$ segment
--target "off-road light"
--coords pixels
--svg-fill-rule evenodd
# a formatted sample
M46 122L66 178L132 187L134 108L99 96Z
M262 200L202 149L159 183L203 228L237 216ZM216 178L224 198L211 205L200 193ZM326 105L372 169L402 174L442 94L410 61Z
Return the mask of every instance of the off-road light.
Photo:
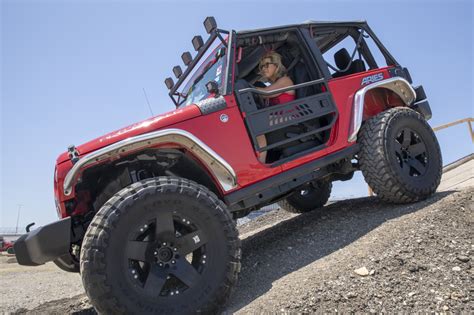
M201 36L198 35L196 36L192 39L192 43L195 50L198 51L199 51L199 50L204 44L203 40Z
M187 67L192 61L192 57L190 53L191 52L184 52L181 56L183 62Z
M170 89L174 86L174 82L172 78L170 77L169 77L165 79L165 85L166 85L168 89Z
M217 26L215 18L211 16L212 17L207 17L204 21L204 25L207 33L209 34L217 28Z
M178 78L179 79L182 74L182 70L180 66L178 65L174 67L173 68L173 73L175 74L176 78Z

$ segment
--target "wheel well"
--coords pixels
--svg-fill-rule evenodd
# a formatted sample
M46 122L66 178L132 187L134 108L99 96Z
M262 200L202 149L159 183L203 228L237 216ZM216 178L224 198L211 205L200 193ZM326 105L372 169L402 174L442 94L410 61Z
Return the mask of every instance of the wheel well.
M391 90L386 88L381 87L372 89L366 92L364 100L364 114L363 121L378 114L392 107L407 106L402 99L398 94Z
M89 212L97 212L107 200L123 188L135 182L148 178L163 176L175 176L192 180L206 187L215 193L218 197L222 197L220 192L213 179L207 171L191 153L183 149L168 149L161 148L157 149L149 149L135 153L109 163L90 168L84 171L82 178L75 187L76 194L76 198L66 204L67 212L72 215L84 215Z

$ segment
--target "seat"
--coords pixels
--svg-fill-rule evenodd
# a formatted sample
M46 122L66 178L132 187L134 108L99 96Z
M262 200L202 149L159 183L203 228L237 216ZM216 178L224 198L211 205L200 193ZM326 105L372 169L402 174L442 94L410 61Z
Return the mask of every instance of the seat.
M356 73L366 71L364 60L356 59L351 62L351 58L348 52L344 47L335 53L334 56L335 63L339 70L343 70L347 68L350 62L351 64L346 71L337 72L333 74L333 78L345 76Z

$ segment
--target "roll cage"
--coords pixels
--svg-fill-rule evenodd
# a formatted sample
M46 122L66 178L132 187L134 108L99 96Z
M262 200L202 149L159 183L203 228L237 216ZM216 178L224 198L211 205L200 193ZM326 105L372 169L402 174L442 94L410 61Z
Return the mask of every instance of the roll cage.
M190 78L195 78L197 72L202 71L203 65L201 61L211 48L215 40L221 40L225 50L225 71L218 94L225 95L235 94L240 108L243 114L247 130L256 152L267 151L269 163L279 164L307 153L327 147L330 136L339 114L328 86L328 81L334 78L365 70L365 65L357 70L348 70L354 62L363 63L362 56L370 70L379 68L365 39L370 37L383 56L388 66L398 66L397 62L375 35L365 21L345 22L319 22L309 21L305 23L253 30L236 31L227 31L218 29L213 18L208 18L204 23L210 36L205 43L200 40L193 39L193 44L198 54L190 61L182 57L187 67L184 73L173 70L178 80L176 84L165 81L170 90L169 94L176 106L180 106L186 97L182 92L178 92L184 82L188 87ZM274 50L280 53L289 75L294 80L294 85L284 90L265 92L253 88L251 84L258 80L258 64L261 57L267 50ZM349 53L347 51L346 64L337 68L324 58L323 54L329 51L346 38L353 38L356 47ZM264 109L260 98L295 89L296 100L288 103ZM256 138L264 134L268 141L266 147L259 147ZM208 28L206 24L213 24L213 28Z
M312 48L311 56L306 56L307 60L312 58L319 71L317 76L329 80L332 76L328 68L334 67L323 59L322 55L348 36L353 38L359 44L356 48L358 53L363 55L370 69L376 69L378 66L364 38L370 37L384 57L387 65L400 67L398 63L377 37L365 21L329 22L308 21L301 24L296 24L250 30L234 31L218 29L213 18L207 18L205 24L210 19L214 24L213 28L208 30L209 37L203 44L200 36L196 36L192 41L198 54L188 62L184 62L187 66L184 72L175 70L178 66L173 69L178 80L175 84L170 77L165 80L166 84L169 89L169 95L177 107L182 101L184 95L178 92L179 89L193 71L210 48L216 39L220 39L226 46L226 67L221 94L226 95L233 93L233 79L238 79L238 73L233 77L235 61L240 61L242 57L237 49L244 44L266 45L273 40L278 39L275 35L290 32L297 32L311 38L315 44ZM201 45L194 44L196 37L199 37ZM341 69L333 69L337 71Z

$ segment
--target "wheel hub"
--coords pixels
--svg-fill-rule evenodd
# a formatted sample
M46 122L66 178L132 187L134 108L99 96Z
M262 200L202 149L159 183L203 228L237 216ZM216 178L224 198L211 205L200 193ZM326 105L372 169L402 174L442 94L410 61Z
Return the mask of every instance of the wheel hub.
M172 243L167 243L163 242L165 243L159 243L153 253L154 258L156 263L160 266L169 266L169 263L174 264L179 257L178 249L175 246L174 248Z
M171 249L167 247L168 248L163 248L159 249L157 255L156 255L158 259L162 261L162 262L166 262L170 261L173 256L173 253Z
M407 150L409 149L402 149L402 159L406 161L410 159L411 159L411 155L409 151Z

